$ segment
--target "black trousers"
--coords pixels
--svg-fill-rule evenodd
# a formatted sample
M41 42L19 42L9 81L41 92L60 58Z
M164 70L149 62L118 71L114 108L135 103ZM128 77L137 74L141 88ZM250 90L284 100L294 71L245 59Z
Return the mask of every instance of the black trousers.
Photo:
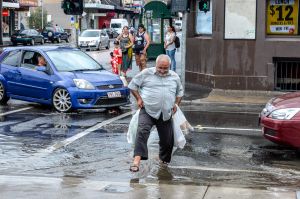
M147 143L150 133L151 128L155 125L156 125L158 131L159 139L159 156L160 160L164 161L169 163L171 160L172 151L174 143L172 120L173 119L171 119L167 121L163 121L162 113L158 120L154 118L153 118L148 114L146 112L144 108L142 108L139 113L138 128L136 138L134 153L134 157L137 156L141 156L142 161L143 160L147 160L148 158L148 152Z

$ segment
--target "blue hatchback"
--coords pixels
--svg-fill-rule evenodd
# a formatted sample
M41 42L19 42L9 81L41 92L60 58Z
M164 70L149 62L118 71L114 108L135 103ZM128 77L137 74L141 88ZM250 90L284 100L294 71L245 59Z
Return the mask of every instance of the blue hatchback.
M129 90L126 86L126 82L122 81L119 76L107 71L87 54L77 49L68 47L48 46L38 46L34 47L24 47L6 48L0 56L0 104L5 104L11 98L27 101L51 105L59 112L67 112L73 109L101 108L116 107L129 103Z

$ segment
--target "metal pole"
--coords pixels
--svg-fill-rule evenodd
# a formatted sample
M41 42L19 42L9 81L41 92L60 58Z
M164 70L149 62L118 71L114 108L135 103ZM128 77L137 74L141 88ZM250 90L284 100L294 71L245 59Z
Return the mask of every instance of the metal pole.
M187 12L185 12L183 13L182 22L182 33L181 44L182 48L180 49L182 50L181 55L181 79L184 90L185 88L185 76L186 60L186 46L187 30Z
M0 0L0 45L3 45L3 31L2 27L3 19L2 12L3 4L3 0Z
M78 31L79 27L77 29L77 23L79 23L78 20L78 15L76 15L75 19L76 23L75 28L76 34L75 38L76 37L75 39L76 43L76 47L78 47L78 35L79 37L78 33L79 29Z
M43 0L41 0L41 4L42 14L42 25L41 29L43 29L44 26L43 21Z

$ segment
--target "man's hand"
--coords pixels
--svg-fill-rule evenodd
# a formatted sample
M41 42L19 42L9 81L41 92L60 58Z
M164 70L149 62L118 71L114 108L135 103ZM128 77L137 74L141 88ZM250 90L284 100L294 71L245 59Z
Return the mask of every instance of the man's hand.
M137 103L140 109L141 108L144 106L143 101L140 97L138 100L137 98Z
M174 115L177 111L177 107L176 104L174 105L172 111L173 109L173 113Z

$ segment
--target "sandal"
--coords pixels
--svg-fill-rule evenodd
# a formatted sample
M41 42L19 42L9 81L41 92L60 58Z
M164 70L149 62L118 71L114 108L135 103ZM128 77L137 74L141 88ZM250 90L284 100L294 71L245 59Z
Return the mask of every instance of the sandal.
M138 172L139 170L139 166L137 165L131 165L130 167L130 171L133 172Z

